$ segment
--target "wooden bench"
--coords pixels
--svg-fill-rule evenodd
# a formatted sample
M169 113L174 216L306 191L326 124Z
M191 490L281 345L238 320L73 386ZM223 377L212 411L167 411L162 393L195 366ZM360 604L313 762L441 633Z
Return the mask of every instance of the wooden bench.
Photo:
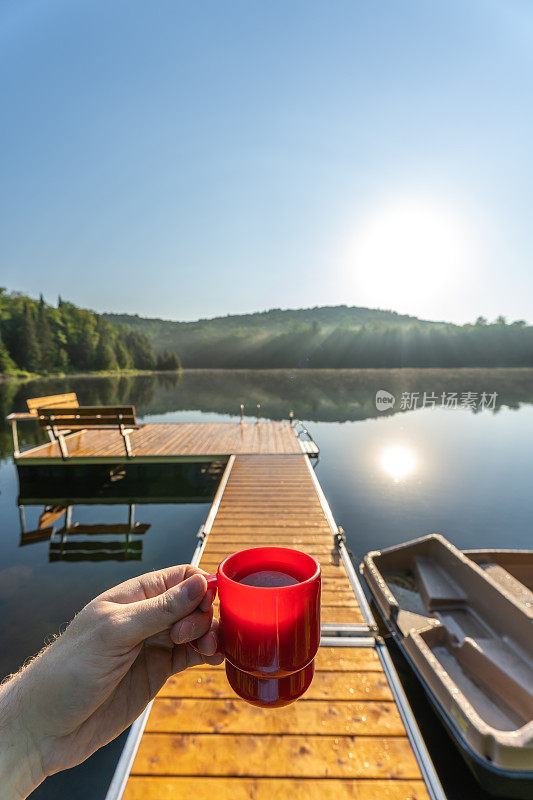
M78 399L76 393L64 393L66 394L39 397L27 399L26 404L27 402L28 412L17 412L9 414L6 419L11 423L12 431L14 453L15 457L20 456L17 423L23 421L37 421L38 417L37 412L39 408L57 407L79 408ZM50 438L53 440L53 433L49 431Z
M68 407L61 405L50 407L38 407L37 414L39 424L51 432L58 443L62 457L66 460L69 456L65 434L88 429L118 429L123 439L126 455L131 458L132 454L129 436L138 426L136 420L134 406L84 406Z

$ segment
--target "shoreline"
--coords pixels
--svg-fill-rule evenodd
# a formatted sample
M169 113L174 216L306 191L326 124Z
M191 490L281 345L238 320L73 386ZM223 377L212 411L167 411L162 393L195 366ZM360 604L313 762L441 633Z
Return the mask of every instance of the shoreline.
M101 371L87 372L65 373L30 373L19 375L10 375L0 373L0 382L13 380L21 382L27 382L36 380L59 379L103 377L121 377L158 374L175 375L179 375L184 370L122 370L118 371Z
M14 381L27 382L37 380L83 378L112 377L145 376L161 374L177 376L185 372L194 373L208 372L241 373L294 373L299 374L312 373L332 373L336 374L357 372L369 374L421 372L471 372L515 372L520 373L533 372L533 366L425 366L415 367L411 366L399 367L310 367L240 367L236 368L216 367L183 367L179 370L132 370L59 373L33 373L14 375L0 373L0 381Z

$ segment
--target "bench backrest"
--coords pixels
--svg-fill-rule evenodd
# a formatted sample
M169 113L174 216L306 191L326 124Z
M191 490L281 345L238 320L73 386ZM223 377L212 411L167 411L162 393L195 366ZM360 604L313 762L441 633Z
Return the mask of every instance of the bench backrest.
M58 408L62 407L75 408L79 405L76 393L69 393L65 394L55 395L26 399L28 410L32 415L37 415L38 409L43 409L51 407Z
M122 425L127 427L136 426L135 406L85 406L69 407L60 406L54 407L39 408L37 412L39 424L44 427L52 427L72 430L93 427L97 428L114 427Z

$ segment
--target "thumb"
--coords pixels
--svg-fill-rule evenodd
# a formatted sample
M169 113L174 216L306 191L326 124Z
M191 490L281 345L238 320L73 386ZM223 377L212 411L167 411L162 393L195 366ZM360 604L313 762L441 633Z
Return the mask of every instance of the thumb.
M128 617L127 626L128 638L133 643L137 643L153 635L170 628L175 623L187 616L197 608L207 591L207 583L205 577L200 574L194 574L182 582L160 594L148 599L132 603L124 607Z

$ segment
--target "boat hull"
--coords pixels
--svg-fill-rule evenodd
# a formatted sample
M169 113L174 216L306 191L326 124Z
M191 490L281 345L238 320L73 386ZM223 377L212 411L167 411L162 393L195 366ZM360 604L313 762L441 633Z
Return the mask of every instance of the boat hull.
M455 744L478 782L492 795L533 800L533 652L531 632L533 624L533 552L491 551L462 553L441 536L434 535L368 554L361 566L361 570L387 627Z
M499 769L486 760L481 758L469 745L462 735L460 730L449 716L422 676L406 650L402 645L402 638L390 622L384 620L385 625L392 635L397 646L417 679L430 703L443 725L447 733L476 780L486 792L497 797L504 797L516 800L533 800L533 771L519 772Z

